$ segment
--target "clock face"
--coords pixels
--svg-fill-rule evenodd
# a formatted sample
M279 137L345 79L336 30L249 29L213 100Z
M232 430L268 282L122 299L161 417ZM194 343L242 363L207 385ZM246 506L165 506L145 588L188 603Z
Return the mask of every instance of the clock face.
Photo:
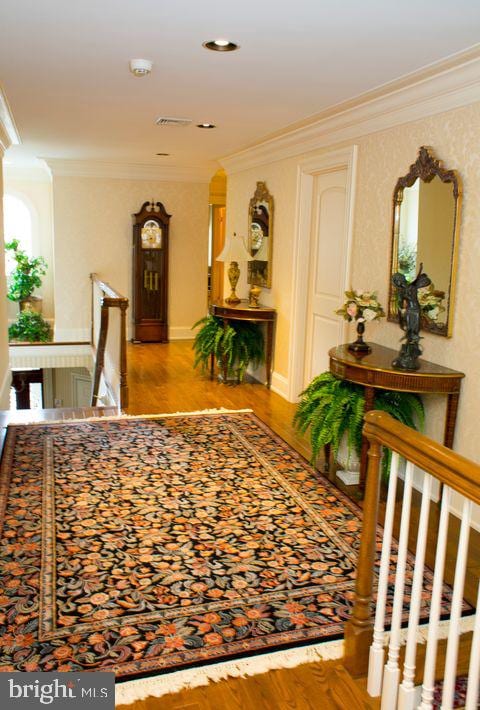
M158 222L154 220L147 220L145 223L141 231L141 239L142 249L162 249L162 230Z

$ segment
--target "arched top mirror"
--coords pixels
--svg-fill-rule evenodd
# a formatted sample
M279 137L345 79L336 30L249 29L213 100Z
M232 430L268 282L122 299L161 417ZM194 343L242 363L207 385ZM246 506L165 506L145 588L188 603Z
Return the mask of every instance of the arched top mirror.
M419 299L422 310L422 328L437 334L450 337L452 332L454 291L456 274L461 193L460 179L456 171L445 169L429 147L421 146L417 160L406 175L398 179L393 196L393 216L388 319L398 321L398 306L396 293L392 286L392 275L398 272L404 274L407 280L412 280L418 272L419 266L423 263L423 271L430 277L432 284L424 289L419 289Z
M265 182L257 182L256 190L249 204L248 223L248 251L254 259L248 262L248 283L257 285L266 288L271 288L272 278L272 252L273 230L273 198L268 191Z

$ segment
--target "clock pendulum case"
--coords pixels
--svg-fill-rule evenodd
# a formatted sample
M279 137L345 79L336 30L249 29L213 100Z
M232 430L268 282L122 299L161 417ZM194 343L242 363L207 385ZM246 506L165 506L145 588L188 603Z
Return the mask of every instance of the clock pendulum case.
M162 203L144 202L139 212L133 214L133 284L134 342L168 342L168 251L170 215L166 211Z

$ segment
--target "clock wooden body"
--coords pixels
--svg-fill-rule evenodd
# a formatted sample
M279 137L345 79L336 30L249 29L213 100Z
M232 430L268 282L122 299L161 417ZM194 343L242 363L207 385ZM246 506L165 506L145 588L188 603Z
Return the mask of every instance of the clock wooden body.
M139 211L133 215L133 292L134 342L168 342L168 261L169 227L170 216L166 211L162 203L145 202Z

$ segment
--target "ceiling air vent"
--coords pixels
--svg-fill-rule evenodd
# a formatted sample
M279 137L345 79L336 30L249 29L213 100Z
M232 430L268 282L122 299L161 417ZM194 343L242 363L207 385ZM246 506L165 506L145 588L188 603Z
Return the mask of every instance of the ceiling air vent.
M160 126L186 126L192 123L192 119L171 117L158 117L156 120L156 124Z

